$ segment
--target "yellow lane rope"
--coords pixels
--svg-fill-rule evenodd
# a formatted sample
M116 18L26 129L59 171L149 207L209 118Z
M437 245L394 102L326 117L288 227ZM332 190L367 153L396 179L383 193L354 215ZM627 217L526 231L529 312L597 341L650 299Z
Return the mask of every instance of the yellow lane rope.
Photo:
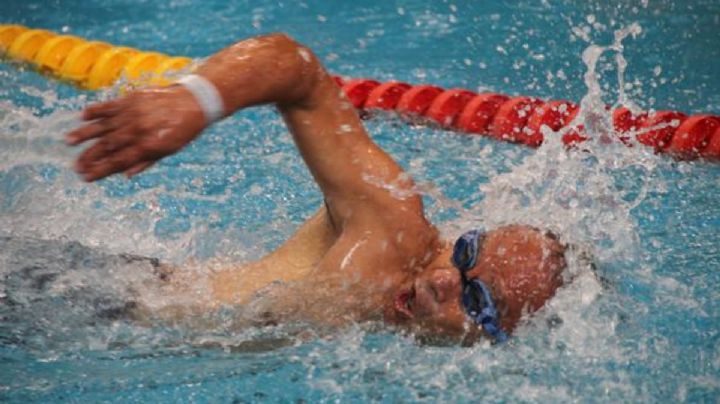
M135 87L149 84L158 85L166 85L172 81L167 78L173 73L189 67L192 61L189 57L175 57L155 52L150 52L119 46L97 41L89 41L72 35L60 35L43 29L33 29L19 25L0 25L0 55L14 61L33 65L42 72L50 74L89 90L96 90L111 86L124 76L130 86Z

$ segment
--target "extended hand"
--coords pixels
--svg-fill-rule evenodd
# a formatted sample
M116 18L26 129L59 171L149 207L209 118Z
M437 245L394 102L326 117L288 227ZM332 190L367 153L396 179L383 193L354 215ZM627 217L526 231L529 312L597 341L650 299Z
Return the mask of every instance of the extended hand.
M88 183L116 173L124 172L128 177L141 172L159 160L178 151L196 137L205 126L205 116L194 98L184 87L174 86L169 88L147 89L131 93L122 98L89 106L83 112L82 119L90 122L66 135L66 142L71 145L76 145L97 137L96 142L82 153L76 161L75 169Z

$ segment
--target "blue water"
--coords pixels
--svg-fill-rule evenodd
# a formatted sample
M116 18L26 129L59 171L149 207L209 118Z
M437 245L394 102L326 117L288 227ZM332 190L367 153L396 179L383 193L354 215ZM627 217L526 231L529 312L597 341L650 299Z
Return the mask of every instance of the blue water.
M61 134L72 126L70 111L102 95L85 93L27 70L4 64L0 66L0 233L21 241L2 243L3 299L9 295L19 303L12 307L2 299L0 334L0 399L6 401L137 402L374 401L620 401L716 402L720 396L720 192L720 165L703 162L678 162L640 150L593 150L594 159L575 152L564 162L552 151L535 151L378 117L366 122L373 138L427 187L428 214L446 230L455 230L458 219L486 225L512 218L558 226L593 248L607 286L587 304L590 286L570 287L554 304L523 327L507 347L437 347L420 345L409 337L355 327L328 338L289 341L274 349L241 347L243 343L288 337L284 329L234 332L221 328L204 331L160 326L148 327L122 321L92 322L83 313L96 307L101 296L123 294L95 277L105 256L128 251L177 263L221 257L240 262L256 258L280 244L323 200L277 115L270 107L241 112L212 128L188 148L131 181L117 177L86 187L68 171L74 152L60 145ZM716 1L597 2L552 1L520 6L512 2L340 2L178 2L118 1L1 2L0 23L18 23L175 55L203 57L238 39L266 32L286 31L313 49L336 74L576 100L588 93L581 76L587 69L579 57L589 42L610 44L614 30L638 22L643 34L625 40L627 93L640 107L719 114L720 6ZM542 200L543 187L517 181L558 165L557 197ZM606 101L612 102L618 93L612 53L599 60ZM50 275L48 286L27 286L17 274L35 265ZM495 203L505 192L500 181L506 178L518 184L508 191L536 203ZM595 180L611 180L610 192Z

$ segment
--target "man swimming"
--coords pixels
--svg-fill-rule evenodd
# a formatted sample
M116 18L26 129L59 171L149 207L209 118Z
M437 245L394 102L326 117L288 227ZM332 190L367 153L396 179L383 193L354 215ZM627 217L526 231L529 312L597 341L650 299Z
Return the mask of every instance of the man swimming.
M260 260L245 266L226 268L209 274L206 308L249 303L259 290L269 290L276 300L268 315L276 321L296 320L331 326L377 320L414 333L467 341L483 335L500 342L515 328L522 316L540 309L562 284L562 272L565 267L564 248L551 234L522 225L510 225L487 232L469 231L453 242L442 241L436 228L425 218L421 196L414 192L412 180L395 161L370 139L353 107L312 52L285 35L274 34L241 41L210 57L190 78L175 86L140 90L111 101L88 106L82 114L87 123L67 135L66 141L74 146L94 138L98 140L78 157L75 169L86 181L94 181L119 172L133 177L157 161L176 152L197 137L215 119L251 106L272 103L279 109L304 160L324 195L326 206L305 222L286 243ZM305 284L304 292L286 293L289 284Z

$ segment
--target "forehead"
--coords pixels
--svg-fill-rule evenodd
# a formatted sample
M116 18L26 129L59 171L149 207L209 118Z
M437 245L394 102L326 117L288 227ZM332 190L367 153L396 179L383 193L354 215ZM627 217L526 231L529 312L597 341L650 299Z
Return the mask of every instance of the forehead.
M470 271L470 275L476 275L478 271L484 271L509 267L531 265L537 265L542 258L546 248L546 239L538 230L528 227L512 226L487 232L478 246L478 260L474 268Z

